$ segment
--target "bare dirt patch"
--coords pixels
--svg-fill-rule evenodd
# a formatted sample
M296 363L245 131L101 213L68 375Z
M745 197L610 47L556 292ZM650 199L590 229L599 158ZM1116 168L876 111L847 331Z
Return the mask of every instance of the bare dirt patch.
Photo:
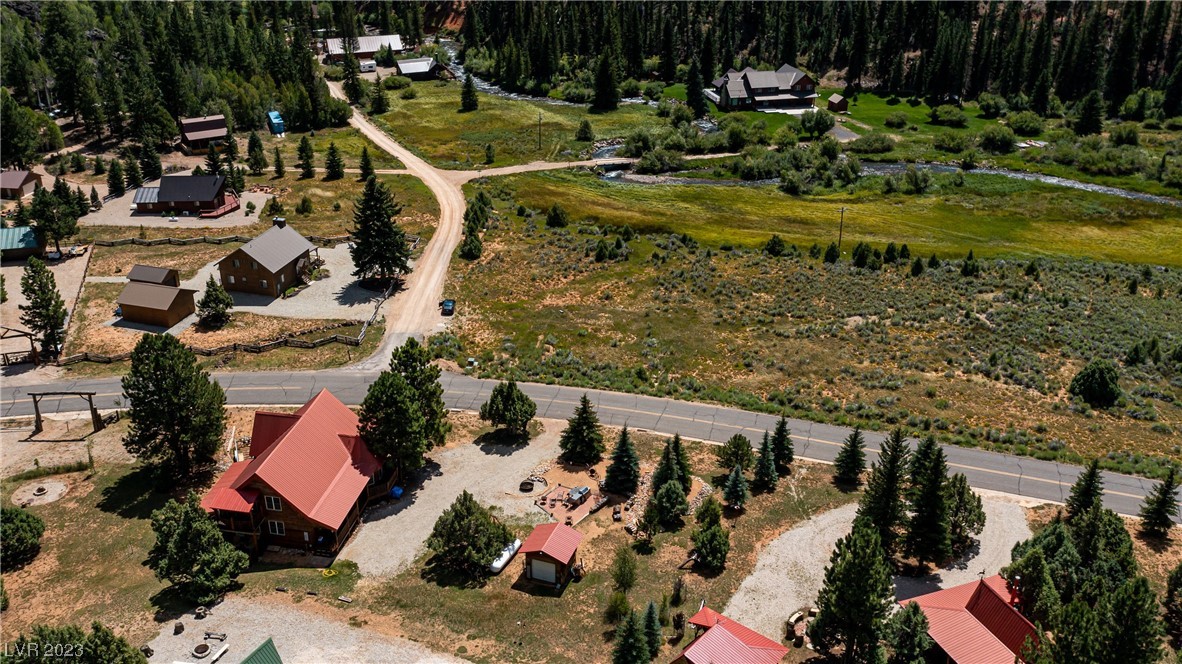
M68 485L63 481L52 479L41 479L29 482L16 489L12 494L11 503L24 507L47 504L61 499L68 491Z

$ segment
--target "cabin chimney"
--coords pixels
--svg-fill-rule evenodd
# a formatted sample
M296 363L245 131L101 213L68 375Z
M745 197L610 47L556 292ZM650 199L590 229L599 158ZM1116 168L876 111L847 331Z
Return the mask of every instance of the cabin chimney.
M286 227L287 223L285 217L276 216L272 219L274 227L282 228Z

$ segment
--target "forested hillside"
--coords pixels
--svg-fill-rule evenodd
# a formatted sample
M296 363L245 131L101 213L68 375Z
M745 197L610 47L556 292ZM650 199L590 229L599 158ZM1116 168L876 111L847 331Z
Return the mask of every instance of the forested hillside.
M866 2L694 2L594 3L571 2L520 3L469 2L461 35L466 55L476 69L509 88L544 93L570 81L592 88L596 59L606 55L620 79L686 81L689 63L696 59L706 82L730 67L796 65L819 77L835 71L838 79L866 89L947 100L993 92L1009 98L1028 97L1037 107L1076 101L1098 89L1114 115L1133 92L1147 87L1164 93L1155 101L1164 118L1182 112L1182 5L1175 2Z

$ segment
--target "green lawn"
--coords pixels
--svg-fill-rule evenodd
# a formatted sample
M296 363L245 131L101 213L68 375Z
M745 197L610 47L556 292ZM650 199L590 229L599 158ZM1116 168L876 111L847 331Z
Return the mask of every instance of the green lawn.
M844 248L848 252L857 241L908 243L914 253L961 256L971 249L984 256L1075 256L1115 261L1182 266L1182 226L1177 225L1178 208L987 175L966 174L964 187L951 186L948 178L936 178L939 185L926 195L880 194L873 177L854 192L798 197L787 196L773 186L641 185L606 182L588 173L554 172L507 177L503 180L522 204L541 211L558 202L576 219L598 224L629 225L638 231L687 233L705 244L760 246L774 233L805 248L816 242L822 246L836 240L841 209L845 207Z
M483 94L479 95L479 111L459 113L461 84L454 82L415 82L412 87L418 98L405 100L397 93L390 93L391 111L377 118L378 123L395 138L437 166L448 168L472 168L485 163L485 145L491 144L495 152L494 167L539 160L579 159L590 143L575 141L574 136L581 121L588 118L598 139L623 136L640 126L657 126L664 122L651 107L644 105L625 105L610 113L593 113L585 106L559 105L509 99ZM542 147L538 147L539 116L541 120Z
M377 146L354 127L330 128L304 133L287 133L283 139L267 132L260 132L265 148L268 165L273 167L273 149L279 146L286 170L298 172L297 161L297 149L303 136L308 135L315 153L315 164L318 171L323 175L324 161L330 143L334 143L342 154L346 168L358 168L363 147L367 147L374 169L399 169L404 166L394 157ZM246 146L244 141L240 148L243 162L246 158Z

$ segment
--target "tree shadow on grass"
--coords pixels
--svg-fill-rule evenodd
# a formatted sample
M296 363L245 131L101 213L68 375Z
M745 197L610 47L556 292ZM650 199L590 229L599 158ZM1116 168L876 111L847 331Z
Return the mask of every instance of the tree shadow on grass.
M152 467L142 466L118 478L113 484L102 489L102 496L97 505L99 509L126 519L149 519L153 511L160 508L172 496L160 490L161 486L158 475Z
M843 493L848 494L856 493L861 486L861 482L849 482L840 480L835 477L832 481L833 486Z
M154 619L157 623L164 623L176 620L183 617L196 606L193 602L185 598L180 588L174 585L169 585L152 595L149 600L155 610Z
M488 579L484 576L474 577L454 568L444 561L437 555L434 555L426 561L420 574L420 578L441 587L468 589L483 588L486 584Z

